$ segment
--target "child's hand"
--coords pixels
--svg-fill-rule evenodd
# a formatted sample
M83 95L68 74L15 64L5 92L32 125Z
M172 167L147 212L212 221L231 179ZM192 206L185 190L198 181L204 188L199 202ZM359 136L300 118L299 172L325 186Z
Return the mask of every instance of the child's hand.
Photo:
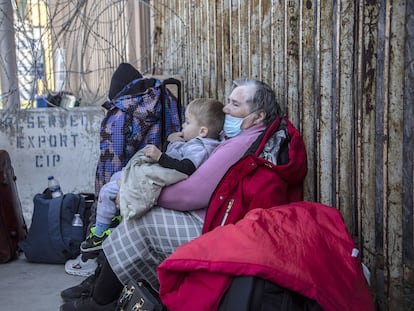
M183 132L174 132L176 133L172 133L168 136L167 140L168 142L179 141L184 141L183 134Z
M162 152L154 145L149 144L145 146L143 150L145 156L149 157L154 160L157 161L158 161L161 156Z

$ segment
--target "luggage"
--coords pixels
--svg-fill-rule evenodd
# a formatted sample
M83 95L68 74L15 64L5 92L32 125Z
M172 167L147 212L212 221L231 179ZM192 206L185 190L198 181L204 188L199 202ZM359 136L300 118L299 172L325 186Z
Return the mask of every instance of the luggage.
M220 303L218 311L264 311L268 310L287 311L322 311L323 309L313 300L264 279L252 276L242 276L234 278L229 288Z
M68 193L62 196L55 198L49 198L46 192L41 194L36 194L34 198L34 210L30 229L27 238L19 243L19 247L23 250L28 261L39 263L51 263L55 264L64 263L68 260L76 258L80 253L80 245L85 238L90 212L90 208L85 203L85 195L81 194ZM75 214L79 214L82 223L77 226L72 223L75 217Z
M19 200L16 184L16 179L9 155L6 150L0 150L0 220L0 263L5 263L15 258L18 252L18 242L26 237L27 229L23 215L20 199Z
M95 192L97 196L101 187L108 182L113 174L121 170L135 153L146 145L151 144L155 145L161 149L168 135L181 130L184 112L181 102L181 81L172 78L162 81L152 78L139 78L129 83L110 101L106 102L103 106L107 111L105 116L101 123L100 136L100 153L96 173ZM177 97L168 89L167 85L174 85L177 90Z

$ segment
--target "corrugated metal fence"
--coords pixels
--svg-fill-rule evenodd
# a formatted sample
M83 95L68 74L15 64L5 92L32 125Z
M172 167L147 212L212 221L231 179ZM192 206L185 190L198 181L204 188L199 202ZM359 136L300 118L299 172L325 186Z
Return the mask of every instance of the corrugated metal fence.
M413 202L414 56L414 0L379 0L375 1L325 0L317 1L307 0L273 1L255 0L216 0L200 1L154 0L156 29L155 62L162 64L163 74L182 74L186 100L201 96L217 97L225 102L234 77L252 77L260 79L272 85L290 118L302 131L307 147L310 168L305 185L305 198L334 206L342 212L349 229L359 246L364 260L371 270L373 291L379 310L413 310L414 296ZM335 274L335 263L331 265Z

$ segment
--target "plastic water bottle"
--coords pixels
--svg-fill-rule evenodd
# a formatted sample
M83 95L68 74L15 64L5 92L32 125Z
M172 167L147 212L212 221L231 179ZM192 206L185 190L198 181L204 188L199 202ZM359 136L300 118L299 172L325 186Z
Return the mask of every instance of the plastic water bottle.
M74 214L74 216L72 222L72 226L77 227L83 227L83 222L80 216L80 214Z
M52 198L56 198L62 196L63 194L61 190L60 185L57 179L54 178L54 176L49 176L48 179L48 187L50 191Z

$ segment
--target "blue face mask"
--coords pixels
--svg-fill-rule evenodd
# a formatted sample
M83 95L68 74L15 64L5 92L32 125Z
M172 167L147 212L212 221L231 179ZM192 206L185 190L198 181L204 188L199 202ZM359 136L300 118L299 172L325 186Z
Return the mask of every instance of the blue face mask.
M242 118L234 117L228 114L226 114L223 128L224 134L228 137L234 137L240 134L242 130L241 128L240 128L245 118Z

